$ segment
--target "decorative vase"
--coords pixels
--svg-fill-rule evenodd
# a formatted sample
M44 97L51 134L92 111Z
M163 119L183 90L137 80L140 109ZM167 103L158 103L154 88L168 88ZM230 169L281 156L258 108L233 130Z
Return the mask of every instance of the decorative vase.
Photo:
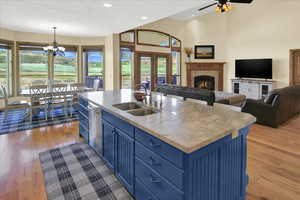
M191 57L189 56L187 57L186 58L186 62L191 62Z

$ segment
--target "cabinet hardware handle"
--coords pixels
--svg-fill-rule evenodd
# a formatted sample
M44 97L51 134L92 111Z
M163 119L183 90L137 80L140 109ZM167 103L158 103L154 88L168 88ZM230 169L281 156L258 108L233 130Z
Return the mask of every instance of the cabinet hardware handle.
M150 181L153 183L160 183L161 181L157 178L155 178L151 173L150 177Z
M154 166L157 165L155 166L159 166L162 165L158 162L151 156L149 159L150 159L150 164Z
M150 140L150 146L153 147L159 147L161 145L159 144L154 144L156 143L152 141L154 140Z

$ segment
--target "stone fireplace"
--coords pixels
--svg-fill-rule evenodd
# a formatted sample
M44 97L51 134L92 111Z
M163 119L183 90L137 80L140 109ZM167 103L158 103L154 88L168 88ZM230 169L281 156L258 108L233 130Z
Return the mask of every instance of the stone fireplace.
M213 90L223 91L223 81L224 79L223 74L224 66L225 62L215 62L197 63L191 62L193 63L187 63L187 83L188 87L192 88L193 87L198 88L202 88L206 89Z
M202 75L194 77L194 87L197 88L212 90L215 90L215 77L211 76Z

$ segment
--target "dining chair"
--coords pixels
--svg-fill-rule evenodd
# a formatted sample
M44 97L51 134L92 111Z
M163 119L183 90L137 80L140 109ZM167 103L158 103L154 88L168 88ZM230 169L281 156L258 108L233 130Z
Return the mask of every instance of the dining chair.
M99 87L100 79L95 79L93 82L93 89L94 91L98 91L99 89Z
M29 87L30 95L30 100L31 98L30 105L30 119L32 122L33 114L33 110L36 109L44 109L45 115L45 120L49 119L48 118L48 103L49 99L48 92L48 86L46 85L34 85Z
M67 84L53 84L52 87L51 98L49 99L49 103L50 113L53 121L54 115L54 109L59 106L62 106L64 112L66 116L67 114Z
M10 101L10 99L7 91L7 87L5 85L1 85L1 89L4 99L4 107L3 109L5 118L7 118L7 113L9 110L20 109L25 109L29 108L29 104L28 101L22 100L18 100Z

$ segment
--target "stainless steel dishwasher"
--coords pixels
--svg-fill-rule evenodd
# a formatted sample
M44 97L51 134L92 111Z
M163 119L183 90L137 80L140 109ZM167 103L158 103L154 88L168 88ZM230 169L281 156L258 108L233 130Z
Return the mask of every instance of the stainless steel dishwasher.
M89 113L89 145L100 155L102 155L103 147L103 145L102 140L103 142L102 135L102 117L101 108L98 106L90 102L89 103L88 107Z

